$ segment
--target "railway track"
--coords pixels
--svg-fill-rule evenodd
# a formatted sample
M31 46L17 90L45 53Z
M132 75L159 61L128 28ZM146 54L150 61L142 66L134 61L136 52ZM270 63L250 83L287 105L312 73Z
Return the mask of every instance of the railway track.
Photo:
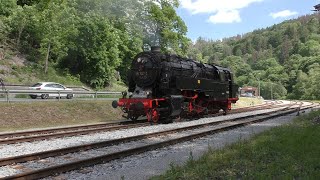
M141 120L133 123L132 121L123 121L112 123L103 123L88 125L75 126L67 127L56 128L37 130L17 132L5 133L0 134L0 144L10 144L35 141L44 140L55 138L67 137L81 135L87 135L85 134L104 132L113 131L121 129L137 128L138 127L149 126L149 123L146 122L146 120ZM274 108L285 106L280 103L268 103L262 105L251 107L235 109L229 112L229 114L232 114L256 110ZM223 114L219 113L214 114L207 117L214 117Z
M56 129L57 130L41 130L24 132L14 133L1 134L0 145L3 144L11 144L18 143L35 141L40 140L46 140L54 138L67 137L79 135L87 135L85 134L104 132L113 131L122 129L126 129L140 127L149 125L149 123L141 122L140 122L136 124L122 125L101 125L103 127L98 127L99 125L87 126L83 126L83 129L76 127Z
M67 162L62 164L50 166L43 168L10 176L4 177L4 179L13 179L17 178L30 179L42 178L56 173L60 173L76 169L83 167L106 162L116 159L151 150L167 146L205 136L211 134L235 128L262 121L275 117L295 112L298 110L302 110L313 107L315 105L310 105L305 107L301 107L302 105L291 104L286 107L281 108L275 111L272 111L255 115L245 116L227 120L219 121L178 128L160 132L145 134L139 136L135 136L96 143L80 146L39 153L30 154L18 157L13 157L0 160L0 166L5 166L13 163L17 164L23 162L33 160L33 161L49 157L64 155L81 151L87 151L92 149L103 148L134 141L142 141L151 138L157 138L163 140L155 143L148 143L144 145L122 150L100 155L94 157L86 158L77 161ZM172 138L165 137L171 134L180 134Z
M13 137L27 136L31 136L36 134L47 134L59 132L70 131L82 130L89 129L105 127L111 127L115 126L124 125L133 124L132 121L127 120L123 120L123 121L112 122L104 123L100 123L84 125L71 126L67 127L62 127L50 128L34 130L24 131L12 132L4 133L0 133L0 137L1 139ZM147 122L142 120L141 122ZM137 121L138 124L141 121Z
M256 115L250 115L252 116L248 116L221 121L217 121L209 123L192 126L186 127L160 132L146 134L140 135L124 138L105 141L94 143L77 146L66 148L55 150L32 154L14 157L15 158L10 158L0 159L0 166L2 166L10 164L23 162L29 160L35 160L41 158L45 158L53 156L76 152L102 147L124 143L143 139L171 133L175 133L191 129L200 128L202 127L216 125L221 123L234 121L240 119L247 118L255 116ZM261 114L259 115L263 115L265 114ZM264 113L267 114L269 113Z

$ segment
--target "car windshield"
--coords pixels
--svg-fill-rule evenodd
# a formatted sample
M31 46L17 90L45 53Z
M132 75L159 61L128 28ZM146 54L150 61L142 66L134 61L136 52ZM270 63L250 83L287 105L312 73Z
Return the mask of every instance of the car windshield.
M32 86L33 87L39 87L43 84L39 83L37 83Z

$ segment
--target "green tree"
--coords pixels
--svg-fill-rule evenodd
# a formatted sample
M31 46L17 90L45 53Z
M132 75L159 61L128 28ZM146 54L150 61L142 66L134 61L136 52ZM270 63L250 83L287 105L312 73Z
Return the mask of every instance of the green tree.
M313 89L315 81L308 81L306 77L313 76L310 71L312 69L312 74L318 74L314 65L320 62L319 56L320 50L319 44L320 40L320 26L318 14L307 15L302 16L295 20L290 20L264 29L260 29L240 36L225 38L221 41L213 41L209 39L199 38L194 45L190 46L189 57L197 57L200 59L206 56L209 49L210 52L208 59L210 63L214 62L231 68L235 75L236 82L240 85L245 85L258 86L258 81L254 76L249 73L255 74L259 73L262 86L262 94L271 99L271 90L270 85L274 86L274 91L273 96L278 97L284 97L288 92L288 98L315 98ZM312 79L316 79L314 76Z
M36 28L39 24L39 13L36 7L34 6L28 6L20 7L22 6L17 6L17 7L12 15L10 16L11 20L9 25L11 28L11 30L9 34L10 40L11 38L13 43L14 42L16 48L27 55L28 59L33 61L38 60L38 49L40 42L41 36L39 35L40 31ZM35 56L32 55L34 54Z
M17 6L16 4L16 0L0 0L0 17L3 16L10 16L13 12Z
M17 0L17 5L24 6L26 5L31 6L39 3L41 1L39 0Z
M175 10L179 5L178 0L160 0L156 3L151 1L148 5L148 14L146 19L150 21L149 26L144 28L149 35L147 43L150 45L155 45L158 43L161 47L163 51L170 52L174 52L181 55L185 55L188 47L189 40L186 36L187 28L185 24L181 18L177 15ZM154 39L151 42L150 39ZM148 30L152 29L152 31Z
M320 79L320 65L317 63L316 63L311 66L308 74L308 78L305 85L306 90L304 94L302 95L302 99L320 100L318 99L320 99Z
M248 75L252 73L252 70L250 66L244 62L244 61L241 57L237 56L228 56L228 57L224 59L224 60L220 62L221 65L225 67L229 67L232 70L236 77L246 75Z
M306 83L308 80L308 75L300 70L299 69L297 76L297 82L293 87L293 91L290 95L289 97L292 98L297 99L301 99L304 94L306 90Z
M73 9L69 7L67 3L53 3L56 1L61 2L58 0L52 0L48 5L48 7L40 12L38 16L39 18L39 23L37 27L38 28L39 36L41 37L40 41L40 45L39 52L41 53L44 60L45 68L45 73L47 73L50 56L53 56L56 62L61 59L67 55L67 47L69 42L67 40L68 36L71 36L76 33L76 28L72 25L78 21L75 17L75 13ZM69 17L71 18L64 18Z
M93 13L87 13L84 17L80 22L78 26L78 34L74 38L76 46L74 47L69 47L68 54L64 60L64 63L68 65L69 68L73 70L72 72L80 75L80 79L84 82L88 83L91 87L99 88L107 86L110 82L115 70L120 64L121 61L119 57L120 52L118 47L121 42L118 30L113 27L109 20Z

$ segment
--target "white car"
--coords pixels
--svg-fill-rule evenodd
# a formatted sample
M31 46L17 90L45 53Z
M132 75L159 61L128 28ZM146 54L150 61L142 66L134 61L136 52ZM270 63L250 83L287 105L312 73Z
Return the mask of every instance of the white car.
M52 82L39 82L35 84L32 86L28 88L31 90L39 90L43 91L47 90L52 91L73 91L73 90L62 85L58 83ZM50 97L54 97L59 98L59 93L54 94L50 93L51 94L41 93L37 93L35 94L30 94L30 97L33 99L37 99L35 98L40 97L43 99L47 99ZM67 99L71 99L73 98L73 94L72 93L68 94L64 93L60 93L60 97L66 97Z

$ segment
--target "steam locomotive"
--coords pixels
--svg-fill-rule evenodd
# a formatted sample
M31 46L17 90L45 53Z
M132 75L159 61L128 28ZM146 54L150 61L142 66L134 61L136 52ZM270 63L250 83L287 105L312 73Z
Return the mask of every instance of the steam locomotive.
M231 103L236 103L238 96L237 94L238 86L234 84L232 72L228 69L214 65L201 63L194 60L181 57L177 55L167 54L160 53L160 47L152 47L151 51L138 53L132 62L130 71L128 73L128 93L123 91L123 97L116 101L111 102L114 108L121 107L125 114L124 117L132 120L136 120L141 116L146 116L149 122L154 122L169 121L180 117L185 118L200 117L204 115L216 113L223 109L225 115L231 108Z

